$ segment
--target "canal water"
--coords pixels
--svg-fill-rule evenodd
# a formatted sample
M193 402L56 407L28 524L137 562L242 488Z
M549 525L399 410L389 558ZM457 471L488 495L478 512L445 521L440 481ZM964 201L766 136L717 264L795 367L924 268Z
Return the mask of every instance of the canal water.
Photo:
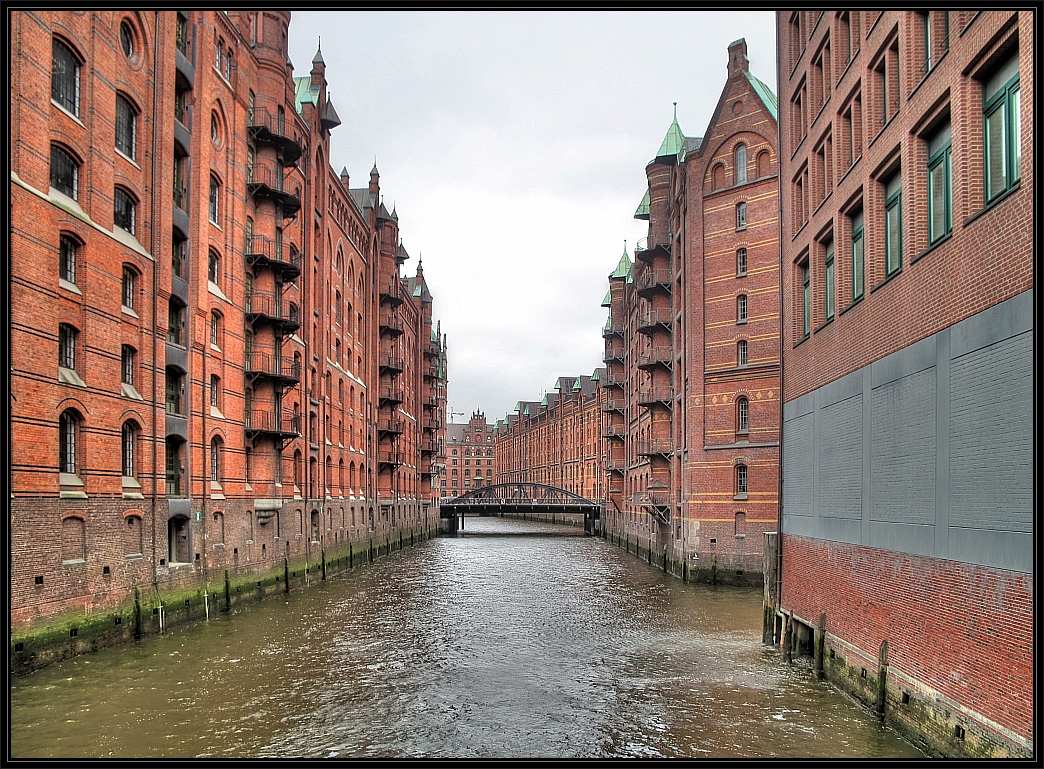
M468 518L466 531L487 535L431 540L283 598L272 598L204 623L174 628L142 642L78 657L11 682L11 750L14 757L692 757L917 757L922 755L863 709L813 677L807 665L785 666L776 650L761 646L761 591L685 584L595 537L534 536L535 532L567 532L563 527L518 521Z

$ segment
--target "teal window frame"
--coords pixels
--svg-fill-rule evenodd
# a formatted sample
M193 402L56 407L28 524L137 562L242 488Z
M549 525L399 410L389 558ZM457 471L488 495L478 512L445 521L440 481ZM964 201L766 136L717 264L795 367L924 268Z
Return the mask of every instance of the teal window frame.
M886 276L892 276L902 270L902 189L901 178L896 174L885 183L886 189L896 183L896 187L890 194L886 194L884 211L885 215L884 243L885 249L885 268Z
M984 196L987 204L1009 191L1021 178L1021 161L1020 76L1017 72L999 88L995 94L984 98L989 85L984 85L983 125L984 137ZM993 190L993 170L994 159L991 155L990 139L991 119L994 115L1000 115L1002 122L1000 129L1003 133L1001 148L1004 154L997 171L1003 174L1002 183Z
M852 225L852 300L855 301L862 298L865 292L865 239L862 210L851 217Z
M937 136L945 132L945 136L938 147L931 151L931 141L927 167L928 173L928 216L929 244L933 245L952 233L952 139L949 134L949 123L941 129ZM937 228L935 219L941 205L941 226ZM942 190L938 188L942 183Z

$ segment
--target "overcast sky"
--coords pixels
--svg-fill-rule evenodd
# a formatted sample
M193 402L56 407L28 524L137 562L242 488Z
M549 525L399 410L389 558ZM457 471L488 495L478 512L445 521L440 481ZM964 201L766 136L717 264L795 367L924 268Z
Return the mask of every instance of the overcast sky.
M670 124L675 100L680 127L687 136L703 135L725 81L728 43L745 37L752 73L776 90L774 16L772 12L541 12L293 12L289 49L297 77L308 73L321 35L329 93L343 124L331 133L331 166L348 169L352 187L364 186L376 157L386 204L398 208L402 241L411 257L402 270L412 276L420 256L449 347L449 405L459 422L480 408L491 424L511 411L518 400L538 400L562 376L588 375L601 364L606 309L600 305L626 240L629 255L648 225L632 217L646 190L645 165L652 159Z

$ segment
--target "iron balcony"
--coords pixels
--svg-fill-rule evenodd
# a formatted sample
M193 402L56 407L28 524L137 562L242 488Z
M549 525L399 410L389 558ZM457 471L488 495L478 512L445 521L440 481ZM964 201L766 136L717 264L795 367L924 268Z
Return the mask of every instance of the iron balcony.
M268 378L272 380L279 386L285 388L292 387L300 381L301 371L301 365L291 360L278 358L271 353L262 351L253 351L247 358L245 369L247 374L254 379Z
M637 453L640 456L670 456L673 452L673 446L670 438L661 438L638 442Z
M613 320L608 328L603 328L603 337L620 336L624 335L626 331L626 324L622 321Z
M286 120L285 116L277 110L273 113L267 107L255 105L252 111L248 111L248 132L256 143L266 143L274 146L281 152L284 165L295 165L302 153L302 145L296 137L290 135L287 129L287 124L293 122Z
M288 313L284 315L284 304L282 297L270 292L253 292L247 296L246 305L246 314L248 322L255 326L262 324L273 324L280 333L287 336L297 331L300 327L297 305L287 302Z
M382 450L378 452L378 465L397 466L404 464L404 452L397 450Z
M252 409L245 414L244 428L248 439L254 442L263 438L272 438L278 443L281 450L293 438L300 436L301 416L284 410L281 415L277 415L270 409Z
M673 402L672 388L669 386L658 386L640 390L637 395L637 403L641 406L645 406L661 404L669 405Z
M292 282L301 274L301 252L293 245L260 235L255 235L247 239L245 256L249 266L253 268L264 267L270 267L279 272L284 282Z
M662 365L668 368L672 368L673 360L673 355L672 348L668 346L657 346L644 352L639 355L637 364L640 369L647 370Z
M603 385L608 386L614 386L621 387L625 385L627 381L627 376L626 372L612 371L607 371L602 381Z
M404 431L404 420L396 418L387 418L383 419L379 419L377 423L377 429L378 433L393 434L402 434Z
M398 336L404 333L402 321L396 312L382 312L379 318L379 330L382 335Z
M603 360L605 363L618 362L623 362L625 355L625 347L622 345L607 345L604 353Z
M658 256L670 256L671 252L671 244L669 240L661 241L652 237L647 237L638 241L635 248L634 255L636 259L646 262L651 262Z
M648 297L654 295L656 291L672 292L672 277L670 269L655 270L650 267L647 267L635 276L635 285L639 296Z
M383 403L390 403L399 404L403 402L402 388L398 385L384 385L379 388L379 400Z
M397 306L403 303L404 299L401 283L396 279L392 279L381 287L379 294L379 301L383 304L389 304L393 306Z
M666 489L654 489L651 490L635 492L633 496L633 503L638 506L655 507L670 507L670 492Z
M624 438L627 436L629 431L627 426L623 425L607 425L603 427L603 437Z
M432 454L436 453L436 441L432 438L427 439L422 439L419 444L421 453L426 454Z
M601 411L606 412L622 412L626 410L626 398L610 398L602 402Z
M378 368L381 373L388 372L393 372L400 373L404 370L403 363L403 359L389 354L380 354L378 362Z
M291 218L297 214L301 207L299 189L292 190L285 188L285 181L282 173L264 165L256 165L252 168L248 168L247 191L258 201L265 199L270 199L282 206L282 215L284 219Z
M441 420L433 418L429 418L422 423L422 429L428 431L438 431L442 426Z
M669 308L658 308L648 310L638 315L637 327L636 329L639 333L650 335L661 325L670 328L673 320L673 311Z
M612 472L624 472L628 466L624 459L611 458L606 460L605 461L605 470Z

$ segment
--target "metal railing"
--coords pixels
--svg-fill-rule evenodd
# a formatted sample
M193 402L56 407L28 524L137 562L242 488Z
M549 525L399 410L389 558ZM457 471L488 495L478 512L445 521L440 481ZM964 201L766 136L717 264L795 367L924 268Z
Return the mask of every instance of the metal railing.
M264 375L300 381L301 365L293 360L278 359L271 353L260 351L254 351L248 356L246 368L247 373Z
M402 372L404 368L404 363L402 358L388 354L381 354L378 361L379 369Z
M637 403L640 405L646 405L660 403L671 403L673 399L672 388L669 386L659 386L639 390L637 396Z
M643 352L639 355L637 364L639 368L646 368L657 365L664 365L671 368L673 361L673 352L671 346L657 346Z
M601 410L605 412L614 411L624 411L626 408L626 398L610 398L612 399L607 399L602 403Z
M403 333L403 326L401 318L395 313L389 312L380 314L379 323L380 330L387 330L397 334Z
M398 386L384 386L379 388L379 399L390 402L401 403L403 399L402 388Z
M671 308L654 308L638 314L638 330L651 328L659 324L670 325L673 320L673 312Z
M384 419L379 419L377 425L378 432L397 434L400 434L404 432L404 420L397 418L386 418Z
M671 271L666 269L656 270L648 268L639 272L635 277L635 285L638 291L647 291L662 288L668 291L670 290L673 282Z
M300 272L302 262L301 253L295 245L260 235L254 235L247 240L246 247L247 257L263 258L277 265L291 267Z
M285 411L280 415L274 414L271 410L259 409L253 409L245 414L245 429L248 431L268 433L274 433L300 435L301 431L301 416Z
M626 437L630 431L626 425L607 425L603 427L603 437Z
M641 456L664 455L673 453L673 446L671 438L659 438L642 441L637 444L637 454Z
M394 450L382 450L378 452L378 460L379 464L388 465L402 465L404 462L404 454L402 451Z
M669 507L671 503L669 490L664 489L662 490L651 490L634 492L633 497L633 504L641 506L660 507Z

